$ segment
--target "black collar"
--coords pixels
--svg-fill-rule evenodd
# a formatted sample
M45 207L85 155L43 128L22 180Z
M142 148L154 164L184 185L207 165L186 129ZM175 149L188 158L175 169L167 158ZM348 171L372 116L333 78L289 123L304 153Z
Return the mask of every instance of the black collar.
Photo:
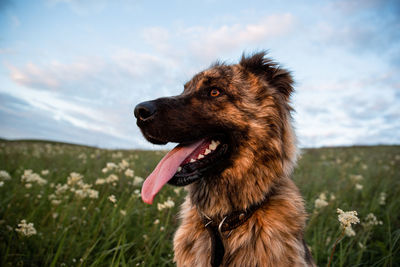
M218 267L222 262L225 250L222 242L221 238L228 238L233 230L241 225L247 221L253 214L256 211L270 200L270 198L275 192L273 187L265 196L263 200L250 206L250 207L244 210L234 211L229 214L225 215L222 220L213 219L206 215L200 212L203 223L205 227L208 231L210 235L211 243L211 267ZM223 233L227 231L230 231L225 237Z

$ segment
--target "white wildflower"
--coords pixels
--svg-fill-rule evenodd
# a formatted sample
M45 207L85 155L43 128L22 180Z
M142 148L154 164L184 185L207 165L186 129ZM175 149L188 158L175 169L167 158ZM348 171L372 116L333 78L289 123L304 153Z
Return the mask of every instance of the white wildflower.
M159 218L158 220L157 218L153 223L154 225L158 225L160 222Z
M162 227L161 225L160 230L162 233L165 229L165 227L163 226Z
M45 176L49 174L49 170L45 169L47 170L43 170L42 169L41 174Z
M328 202L327 202L324 200L318 198L317 200L316 198L314 205L315 203L315 208L318 209L320 209L326 206L328 206Z
M33 223L27 223L24 219L19 223L17 228L14 230L22 235L29 237L33 235L37 234L37 232L35 228Z
M21 181L25 183L36 183L40 185L44 185L47 184L47 180L44 179L37 174L32 171L33 170L27 169L29 170L25 170L23 175L21 177Z
M381 221L379 221L373 213L369 213L366 217L364 221L364 222L360 223L366 228L372 228L372 227L377 225L381 225L384 223Z
M123 170L129 167L129 164L124 158L118 165L121 170Z
M106 183L106 180L102 178L98 178L97 180L96 178L95 184L97 185L101 185Z
M133 181L133 186L138 186L142 184L144 180L142 177L136 176L135 177Z
M356 233L355 232L351 226L349 226L345 228L345 235L349 237L354 236L355 236Z
M75 192L75 196L76 196L81 199L88 197L88 198L97 199L99 195L99 192L96 190L90 188L91 185L85 184L83 185L87 185L79 189L76 189Z
M30 187L31 189L32 185L31 183L27 183L26 185L25 183L25 188L29 189Z
M314 204L316 210L321 209L329 204L326 200L327 200L326 195L323 191L315 201Z
M176 187L175 189L174 187L174 191L178 196L180 194L183 188L184 187Z
M352 225L350 224L356 224L360 222L359 218L357 216L357 212L355 211L349 211L345 212L342 210L338 208L337 211L338 215L338 219L340 223L343 228L347 228L348 227Z
M362 180L363 180L363 176L359 174L352 174L351 173L350 178L353 182L358 182Z
M0 170L0 180L10 180L11 178L11 177L8 172L4 170Z
M123 216L126 216L127 212L124 210L120 210L120 214Z
M110 195L108 198L110 202L111 201L112 203L116 203L117 201L116 197L114 195Z
M105 178L106 183L113 183L119 180L118 176L114 174L109 175L106 179Z
M130 177L134 177L134 171L133 170L128 168L125 172L125 176Z
M164 205L168 208L171 208L175 206L174 200L173 202L171 199L168 199L165 203L164 201Z
M166 207L161 203L157 203L157 209L160 211L164 209Z
M161 210L174 207L175 205L174 201L173 201L170 199L169 199L163 203L157 203L157 207L160 212Z
M133 195L133 197L138 198L140 198L141 194L141 193L139 189L135 189Z
M60 195L66 192L69 188L68 184L62 184L64 185L58 184L56 185L56 189L55 193L56 195Z
M61 200L59 200L55 199L51 201L51 204L55 206L59 206L57 205L61 204Z
M0 181L0 187L3 187L4 183L4 181Z
M326 194L327 193L323 192L319 195L319 199L323 200L327 200Z
M114 169L117 169L118 168L118 164L117 166L116 164L112 162L108 162L106 165L107 170L110 171Z
M381 192L379 196L379 204L381 205L385 205L386 203L386 199L387 195L386 192Z
M369 167L365 164L362 164L361 167L363 170L367 170L368 168Z
M325 243L327 247L329 245L331 241L331 237L329 236L328 236Z
M99 195L99 192L96 190L92 189L88 189L87 192L89 198L93 199L97 199Z
M73 173L70 173L70 175L67 179L67 184L70 186L74 186L74 185L79 183L83 178L84 177L80 174L75 172L71 172Z
M355 189L361 191L363 189L363 185L356 183L355 185Z

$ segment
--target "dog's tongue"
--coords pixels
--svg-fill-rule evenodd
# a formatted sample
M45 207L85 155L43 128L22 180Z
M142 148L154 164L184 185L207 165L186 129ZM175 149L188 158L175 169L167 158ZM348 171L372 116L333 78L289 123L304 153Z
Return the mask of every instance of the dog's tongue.
M152 173L148 176L143 185L141 193L142 199L145 203L152 204L153 200L156 195L167 182L173 177L181 163L205 140L201 140L197 142L187 146L183 146L179 145L177 146L169 152L167 154L158 164Z

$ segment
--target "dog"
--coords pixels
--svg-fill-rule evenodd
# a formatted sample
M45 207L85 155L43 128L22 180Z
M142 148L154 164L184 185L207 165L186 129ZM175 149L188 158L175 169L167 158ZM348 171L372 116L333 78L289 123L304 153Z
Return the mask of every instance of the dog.
M145 181L141 193L143 201L150 204L164 185L185 186L188 192L180 212L181 223L174 237L174 262L179 266L260 266L316 266L303 237L307 217L303 199L291 178L297 155L295 134L291 125L291 114L290 97L293 91L293 80L291 74L268 57L265 50L251 55L243 54L239 63L230 65L218 62L196 75L184 85L184 91L178 96L161 98L141 103L135 107L134 114L141 132L148 141L155 144L178 143L161 161Z

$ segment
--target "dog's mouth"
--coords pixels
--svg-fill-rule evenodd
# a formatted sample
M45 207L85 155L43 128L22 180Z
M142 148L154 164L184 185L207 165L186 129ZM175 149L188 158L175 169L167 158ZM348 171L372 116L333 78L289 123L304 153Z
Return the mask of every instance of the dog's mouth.
M215 136L201 139L194 142L187 142L179 144L166 155L159 163L154 170L145 181L143 185L141 194L144 202L151 204L156 195L166 183L177 186L184 186L194 182L204 177L204 175L212 171L216 171L221 168L217 165L222 165L221 163L226 157L229 148L228 144L222 136Z

